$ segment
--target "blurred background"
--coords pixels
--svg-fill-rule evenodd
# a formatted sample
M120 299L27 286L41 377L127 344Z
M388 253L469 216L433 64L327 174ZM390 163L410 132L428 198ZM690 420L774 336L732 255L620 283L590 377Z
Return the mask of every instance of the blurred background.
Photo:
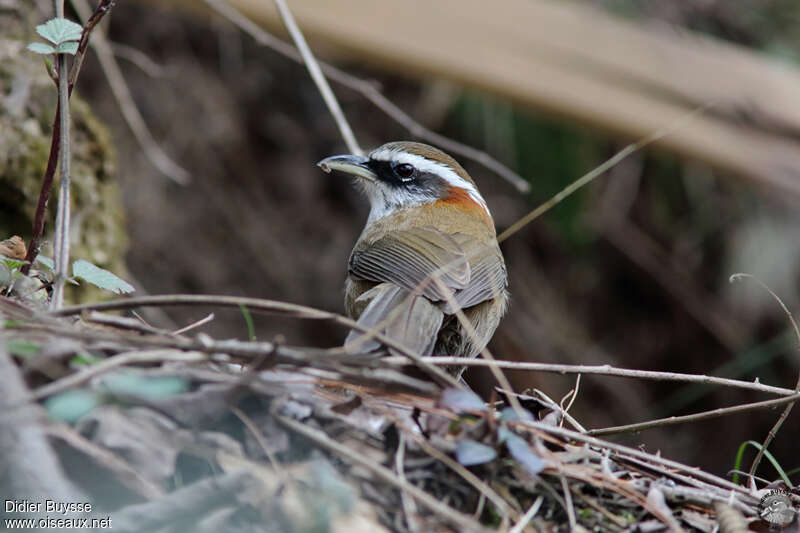
M800 357L786 318L774 300L753 282L728 283L730 274L747 271L769 285L795 313L800 312L800 3L788 0L646 0L402 2L291 0L290 5L317 56L376 84L388 98L424 126L489 153L531 182L526 195L481 165L455 154L479 185L501 230L628 144L659 129L676 130L660 142L625 159L606 174L504 242L512 297L510 310L489 347L497 358L541 362L608 364L631 368L707 374L795 387ZM323 157L347 151L304 67L259 44L203 2L119 1L104 25L134 102L160 148L189 173L190 184L179 185L159 171L132 134L95 55L88 56L76 93L111 131L128 232L127 269L140 294L211 293L278 299L341 312L346 260L369 212L366 203L343 177L324 175L314 164ZM617 425L763 399L762 395L709 387L585 375L571 413L586 427ZM762 411L611 438L724 474L731 469L742 441L762 441L780 412ZM355 91L331 83L360 142L366 148L414 136ZM340 344L346 332L330 324L256 316L257 336L268 341L282 334L289 343L322 346ZM539 388L557 401L574 387L574 376L511 372L516 389ZM770 449L787 471L797 467L798 415L794 411ZM251 20L285 39L271 2L238 0L229 2ZM248 331L240 313L214 310L217 318L203 329L216 337L245 337ZM210 311L193 308L146 315L157 324L185 325ZM469 372L470 383L485 393L493 383L484 373ZM759 474L771 480L778 475L763 461ZM745 470L755 451L746 453Z

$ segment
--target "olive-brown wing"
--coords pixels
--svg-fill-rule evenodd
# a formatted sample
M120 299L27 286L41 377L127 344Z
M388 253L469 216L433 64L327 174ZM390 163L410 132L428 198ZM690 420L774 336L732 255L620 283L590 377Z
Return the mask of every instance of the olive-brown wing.
M414 293L423 295L432 301L438 302L446 299L445 290L454 293L467 287L471 278L470 266L462 247L454 236L429 228L415 228L389 232L382 238L368 245L354 249L348 265L349 273L353 278L378 283L389 282Z

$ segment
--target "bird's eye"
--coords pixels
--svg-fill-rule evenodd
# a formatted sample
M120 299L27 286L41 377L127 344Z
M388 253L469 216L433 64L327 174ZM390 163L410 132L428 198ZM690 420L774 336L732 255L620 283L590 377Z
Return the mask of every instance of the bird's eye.
M405 181L411 178L415 171L415 168L411 165L406 163L402 163L394 166L394 171L398 177Z

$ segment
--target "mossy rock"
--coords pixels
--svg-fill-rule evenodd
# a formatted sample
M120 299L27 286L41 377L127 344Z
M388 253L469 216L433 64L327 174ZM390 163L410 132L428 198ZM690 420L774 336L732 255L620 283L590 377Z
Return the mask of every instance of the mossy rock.
M57 97L55 85L46 72L41 56L24 50L27 43L38 40L34 28L49 16L38 11L28 2L19 2L0 23L0 126L0 239L17 234L28 242L31 236L34 216L48 157ZM116 179L116 161L110 134L94 116L86 103L79 98L76 90L71 100L71 142L72 212L70 233L72 259L84 259L124 277L124 255L127 244L121 195ZM48 208L45 239L49 242L42 250L43 254L52 256L52 235L57 207L58 183L56 178ZM74 301L107 297L111 294L83 287L68 289L67 299Z

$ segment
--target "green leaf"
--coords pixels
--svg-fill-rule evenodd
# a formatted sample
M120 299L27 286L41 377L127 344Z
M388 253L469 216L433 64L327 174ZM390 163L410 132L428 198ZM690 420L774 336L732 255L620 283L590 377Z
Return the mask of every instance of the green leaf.
M251 342L255 342L256 338L254 324L251 314L247 308L244 304L240 304L239 306L242 314L246 323L248 331L248 338Z
M37 42L33 42L35 43L30 43L27 47L28 50L35 53L40 54L46 55L53 54L56 52L54 47L48 44Z
M73 55L77 52L78 48L78 42L66 42L59 45L56 50L56 53L64 53L68 54Z
M23 260L16 259L10 258L0 255L0 259L7 268L11 270L15 270L26 264L27 262Z
M467 439L459 442L456 447L456 457L459 463L465 466L470 466L482 464L489 462L495 459L497 454L494 448L490 446L471 440Z
M77 41L80 39L83 29L81 25L63 18L54 18L41 25L36 26L37 33L46 40L56 45L71 41Z
M780 477L789 487L793 486L789 477L773 455L768 450L764 450L763 455L772 465ZM762 444L752 440L749 440L742 443L737 451L734 468L736 470L741 470L742 463L744 452L747 446L752 446L758 450L762 450ZM739 478L739 474L735 473L732 482L738 484Z
M8 339L6 342L6 348L10 354L19 357L31 357L38 354L41 348L40 344L35 342L21 339Z
M75 389L54 395L46 400L44 405L50 416L56 419L71 423L75 422L88 413L94 408L103 403L103 398L99 393L86 389Z
M88 352L78 352L70 361L70 365L75 366L90 366L94 364L98 363L103 360L97 357L92 354Z
M163 399L184 392L188 389L188 382L185 378L174 376L145 376L132 372L122 372L105 377L101 382L109 393L120 396L132 396L150 400Z
M94 285L117 294L126 294L134 291L134 287L110 272L84 260L76 260L72 266L72 272L74 277L82 279Z
M38 255L36 259L36 262L38 262L50 270L54 270L54 260L51 258L45 256L39 255Z

